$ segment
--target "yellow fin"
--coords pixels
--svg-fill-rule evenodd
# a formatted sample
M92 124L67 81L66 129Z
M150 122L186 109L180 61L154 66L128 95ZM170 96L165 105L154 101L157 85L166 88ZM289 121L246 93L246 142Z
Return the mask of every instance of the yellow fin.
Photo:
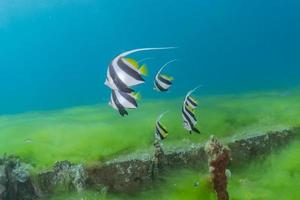
M162 133L162 135L164 139L168 137L168 134L166 133Z
M149 75L148 74L148 70L146 65L144 63L139 69L140 73L145 76Z
M133 95L132 96L137 100L141 100L141 94L139 92L135 92L131 94Z
M195 109L191 108L190 106L186 106L187 109L194 114L195 114Z
M134 68L138 69L139 67L139 65L137 61L131 58L124 58L127 62L131 64Z
M174 78L168 75L164 74L162 76L170 81L173 81L174 79Z
M190 98L193 102L197 104L198 103L197 100L190 96Z

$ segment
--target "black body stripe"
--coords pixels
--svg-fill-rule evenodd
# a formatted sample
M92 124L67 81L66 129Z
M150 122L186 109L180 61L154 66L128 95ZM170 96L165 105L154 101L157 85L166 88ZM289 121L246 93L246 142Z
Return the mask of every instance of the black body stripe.
M189 124L192 130L198 133L200 133L200 131L193 125L191 121L187 115L184 111L184 107L182 107L182 112Z
M127 113L127 115L128 115L127 111L125 109L120 103L117 98L115 92L116 91L112 91L112 97L115 104L118 109L119 113L123 116Z
M200 132L194 125L192 128L193 131L199 134L200 134Z
M159 139L164 140L165 138L161 133L157 127L156 128L156 134L161 138Z
M192 113L189 109L185 108L185 109L194 120L194 121L198 121L197 120L195 116L194 113Z
M168 91L169 90L164 88L157 82L159 81L155 80L155 86L162 92Z
M145 81L139 73L131 68L121 59L120 58L117 62L117 64L121 70L122 70L128 74L130 76L136 80L141 81Z
M160 122L157 122L158 127L166 133L168 133L168 131L162 126Z
M123 92L119 92L122 97L123 97L133 105L136 107L138 107L136 100L130 95L127 93Z
M133 92L134 91L130 88L124 83L123 82L118 76L115 71L112 65L110 65L109 68L109 73L114 83L119 90L124 92L129 93Z
M199 106L192 100L190 96L187 98L187 99L189 103L193 105L195 107Z
M157 78L164 83L168 85L172 85L172 82L170 80L166 79L161 75L159 74Z
M182 107L182 113L187 121L192 128L192 123L190 119L187 115L184 110L184 107Z

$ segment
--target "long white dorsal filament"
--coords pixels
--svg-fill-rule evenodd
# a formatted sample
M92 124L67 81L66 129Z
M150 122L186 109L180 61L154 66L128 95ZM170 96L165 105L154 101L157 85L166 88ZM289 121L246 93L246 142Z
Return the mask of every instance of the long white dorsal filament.
M156 121L157 122L159 122L164 115L170 111L166 111L160 115L159 116Z
M202 87L202 85L198 85L197 87L192 90L188 92L185 99L186 99L193 93L198 89L201 87Z
M163 65L160 69L156 75L156 77L160 74L163 69L171 63L177 61L177 59L173 59L175 60L172 60Z
M125 52L119 55L118 57L125 57L131 54L142 51L148 51L157 50L161 50L174 49L178 47L161 47L159 48L144 48L136 49L128 51Z

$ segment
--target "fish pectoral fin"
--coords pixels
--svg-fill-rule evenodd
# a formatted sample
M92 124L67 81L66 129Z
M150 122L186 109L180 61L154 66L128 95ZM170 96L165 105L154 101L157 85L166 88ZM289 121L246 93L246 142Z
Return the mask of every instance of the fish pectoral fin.
M139 65L137 61L131 58L123 58L124 60L131 64L134 68L138 69L139 67Z
M146 64L143 64L139 69L140 73L145 76L149 75L148 74L148 70Z

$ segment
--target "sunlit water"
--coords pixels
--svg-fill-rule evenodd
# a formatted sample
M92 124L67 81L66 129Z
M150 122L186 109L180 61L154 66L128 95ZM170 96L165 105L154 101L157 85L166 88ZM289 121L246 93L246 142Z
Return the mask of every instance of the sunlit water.
M89 163L105 160L137 151L152 151L154 122L156 118L162 111L170 110L164 121L171 134L164 145L168 149L204 142L213 134L225 141L271 130L277 130L300 125L300 61L299 57L300 47L300 1L294 0L213 1L205 0L201 1L193 0L182 1L166 0L143 1L139 0L124 1L120 0L18 0L8 1L2 0L0 6L0 153L15 154L34 166L35 170L48 169L55 161L68 159L73 162ZM236 170L229 185L230 193L234 199L299 199L299 194L294 186L299 180L299 163L295 156L299 151L298 142L281 154L272 156L261 165ZM110 97L110 91L104 84L107 67L113 58L122 52L136 48L174 46L179 48L170 50L138 53L131 56L137 60L151 58L146 61L149 71L145 84L134 88L142 94L138 109L129 111L129 117L123 118L107 104ZM163 199L183 199L188 192L188 199L214 199L213 194L205 184L206 171L197 172L187 169L180 172L171 172L166 181L144 193L137 192L134 197L109 195L107 199L157 199L156 192L161 191ZM200 84L204 86L194 94L199 101L199 108L196 115L199 121L198 125L203 135L190 135L183 129L180 110L185 93ZM174 85L168 93L159 93L153 90L153 82L155 74L163 64L173 59L179 60L167 67L164 71L174 77ZM85 194L79 198L94 199L104 198L95 191ZM63 199L79 199L78 195L57 197ZM194 184L197 179L201 183L199 188L195 188ZM266 175L262 171L272 168Z

